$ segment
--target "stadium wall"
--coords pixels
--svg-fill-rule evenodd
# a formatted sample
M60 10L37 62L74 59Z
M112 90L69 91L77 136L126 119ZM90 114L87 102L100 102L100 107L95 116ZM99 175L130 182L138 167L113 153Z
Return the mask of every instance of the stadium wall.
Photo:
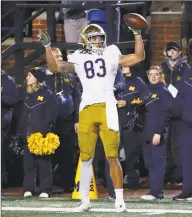
M167 42L171 40L176 40L180 41L181 39L181 27L182 23L181 18L181 12L152 12L150 19L151 21L151 53L152 51L151 58L152 64L156 64L161 63L164 57L163 54L163 50ZM46 30L47 24L46 17L46 13L44 13L40 15L40 16L33 20L32 27L33 32L32 37L33 38L25 38L25 41L29 42L33 40L34 41L38 40L37 37L38 32L38 28L40 28L44 30ZM62 24L57 24L57 29L56 30L57 36L57 40L60 41L64 41L64 37ZM5 70L9 68L14 65L14 54L7 59L7 60L3 61L3 67ZM14 43L14 39L9 39L2 44L2 50L6 49L9 46ZM25 52L25 56L27 56L33 50L26 50ZM40 57L40 59L38 60L40 60L44 57Z

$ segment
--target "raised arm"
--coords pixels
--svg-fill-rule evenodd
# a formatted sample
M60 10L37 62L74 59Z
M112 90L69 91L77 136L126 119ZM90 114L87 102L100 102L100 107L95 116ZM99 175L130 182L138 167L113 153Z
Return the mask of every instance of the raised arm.
M120 55L119 61L119 65L123 66L124 67L128 67L132 66L145 59L145 54L143 41L139 30L135 31L137 30L132 30L135 38L135 53L133 54L124 55Z
M45 33L41 30L39 30L39 36L40 41L45 48L46 54L46 58L48 66L48 68L52 71L64 73L71 73L75 72L74 67L74 65L72 63L63 61L64 62L57 62L57 61L53 54L51 46L51 41L49 35Z

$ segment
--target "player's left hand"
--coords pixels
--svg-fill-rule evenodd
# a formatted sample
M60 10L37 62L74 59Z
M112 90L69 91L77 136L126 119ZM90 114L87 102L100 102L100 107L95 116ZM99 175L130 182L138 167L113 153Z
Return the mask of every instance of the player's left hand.
M126 106L126 101L124 100L120 100L118 101L117 102L118 108L122 108Z
M44 47L49 47L51 45L51 41L50 37L48 33L44 33L41 29L38 29L39 32L38 37L40 41Z

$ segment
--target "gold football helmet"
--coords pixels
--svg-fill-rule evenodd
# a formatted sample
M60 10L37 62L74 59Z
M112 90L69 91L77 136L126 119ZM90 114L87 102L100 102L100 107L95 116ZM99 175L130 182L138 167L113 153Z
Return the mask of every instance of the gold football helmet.
M100 25L94 24L90 24L86 26L83 30L81 34L82 40L82 41L84 48L94 50L102 50L106 45L106 34L102 27L98 26ZM96 47L92 41L92 38L97 36L101 36L102 39L99 43L99 47Z

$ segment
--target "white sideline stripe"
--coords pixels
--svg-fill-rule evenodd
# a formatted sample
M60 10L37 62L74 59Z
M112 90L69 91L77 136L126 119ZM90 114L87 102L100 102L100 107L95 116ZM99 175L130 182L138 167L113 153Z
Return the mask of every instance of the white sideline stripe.
M74 208L59 208L41 207L6 207L2 207L2 210L5 211L30 211L47 212L74 212ZM127 209L126 211L130 213L162 213L169 213L192 214L192 210L175 210L157 209ZM89 211L96 212L117 212L115 211L117 210L113 209L97 208L93 208Z
M147 213L142 214L145 215L149 215L147 216L153 215L166 214L167 214L167 210L166 212L158 211L157 212L153 213L155 212Z

